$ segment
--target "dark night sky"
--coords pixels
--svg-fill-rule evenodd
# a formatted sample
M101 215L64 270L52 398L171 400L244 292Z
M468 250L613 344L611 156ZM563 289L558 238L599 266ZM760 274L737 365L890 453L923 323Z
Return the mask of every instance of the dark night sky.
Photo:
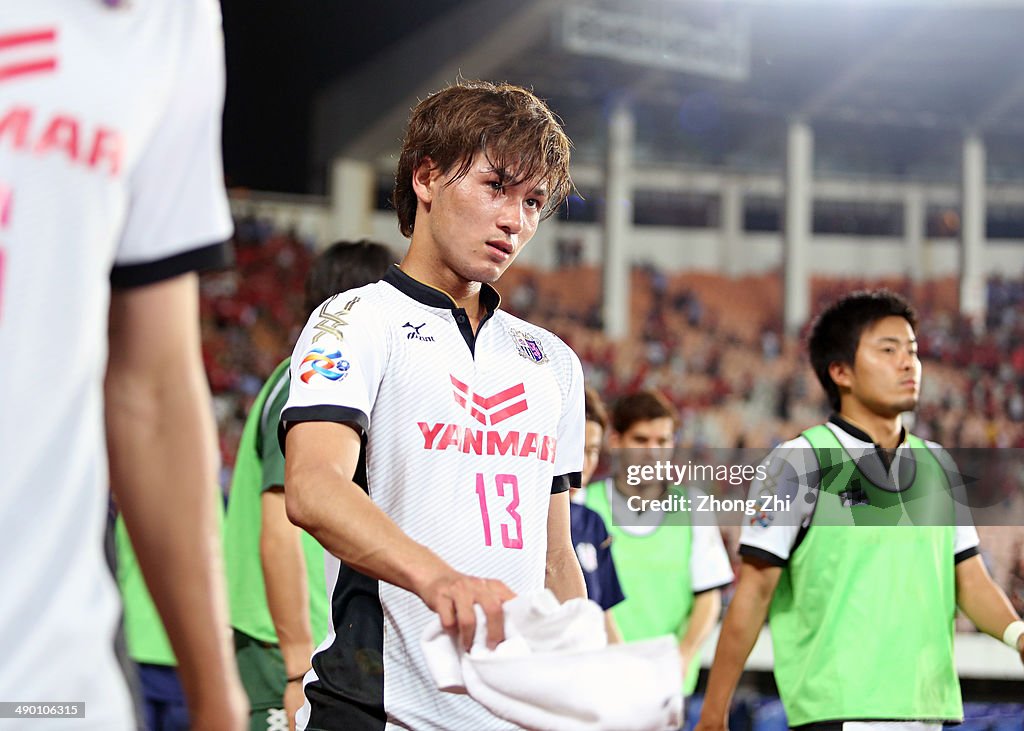
M315 93L343 73L351 71L385 47L465 0L385 0L381 2L354 2L350 0L302 0L292 3L263 0L222 0L228 80L224 125L225 167L229 185L281 192L307 193L308 139L311 108Z

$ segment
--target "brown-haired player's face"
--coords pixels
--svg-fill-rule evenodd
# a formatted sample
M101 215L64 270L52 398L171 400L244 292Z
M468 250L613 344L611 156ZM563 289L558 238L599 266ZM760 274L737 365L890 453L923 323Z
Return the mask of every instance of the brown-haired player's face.
M601 453L603 440L603 430L599 422L587 420L585 424L585 434L584 455L581 482L584 487L589 484L598 465Z
M468 173L458 181L449 185L450 175L434 170L425 182L420 197L428 213L424 221L417 214L416 227L418 234L421 225L425 226L425 243L431 245L439 264L469 282L495 282L536 232L547 197L546 186L539 180L526 181L515 185L505 185L484 154L478 152L473 159Z
M661 417L653 419L636 421L621 434L613 430L610 434L609 443L612 448L618 450L618 459L621 471L630 466L653 465L658 462L671 459L674 445L674 420L670 417ZM640 484L656 484L653 482Z
M914 332L907 320L898 316L888 316L863 329L857 349L853 369L844 369L841 378L849 389L854 408L862 408L878 416L891 417L916 408L920 392L921 364L917 352L917 344Z

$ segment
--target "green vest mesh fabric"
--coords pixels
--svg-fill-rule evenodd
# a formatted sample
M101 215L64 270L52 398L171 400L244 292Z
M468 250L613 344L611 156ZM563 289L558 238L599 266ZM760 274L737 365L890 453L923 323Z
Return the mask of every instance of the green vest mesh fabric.
M829 720L961 720L962 706L953 655L955 609L954 517L948 479L932 452L917 437L908 439L914 459L904 464L899 493L873 483L857 466L828 427L821 425L804 432L819 460L821 481L811 525L780 576L769 614L775 661L775 677L790 726Z
M612 539L611 551L625 600L610 610L625 642L671 634L681 639L686 631L694 602L690 566L692 546L692 529L684 515L674 515L659 528L644 536L633 535L614 525L605 482L599 482L587 487L585 504L601 516ZM690 662L683 684L683 693L689 695L695 688L699 671L699 661Z

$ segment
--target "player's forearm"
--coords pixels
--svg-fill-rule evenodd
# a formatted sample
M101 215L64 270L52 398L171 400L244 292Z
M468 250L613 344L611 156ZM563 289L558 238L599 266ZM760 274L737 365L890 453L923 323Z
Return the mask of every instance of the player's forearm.
M1001 640L1005 629L1012 622L1019 619L1004 591L992 579L985 568L980 556L974 556L957 566L957 602L960 608L979 630Z
M229 631L217 515L215 436L209 395L198 361L198 342L193 363L165 363L156 378L121 366L113 354L106 381L106 413L111 486L117 498L142 569L177 658L183 687L192 705L223 699L230 684L238 681Z
M545 587L551 590L561 603L578 597L587 598L586 587L579 561L572 546L547 551L545 574Z
M715 625L721 609L721 590L715 589L697 594L694 599L694 604L686 631L679 644L680 653L691 661L696 660L699 652L705 641Z
M449 565L427 548L408 537L367 495L362 489L338 470L314 465L296 467L290 459L286 464L286 505L289 519L317 539L329 552L362 573L413 592L423 598L427 588L442 577L457 573Z
M604 610L605 628L609 644L621 643L623 640L622 636L615 622L611 610Z
M285 510L283 493L278 490L265 492L262 498L262 521L260 537L260 555L268 606L284 661L287 676L292 677L304 672L309 667L313 644L309 613L309 592L305 559L300 530L288 521Z
M730 703L747 659L755 644L766 619L772 596L771 590L760 584L745 581L741 580L724 618L710 674L701 717L702 722L718 723L727 720Z

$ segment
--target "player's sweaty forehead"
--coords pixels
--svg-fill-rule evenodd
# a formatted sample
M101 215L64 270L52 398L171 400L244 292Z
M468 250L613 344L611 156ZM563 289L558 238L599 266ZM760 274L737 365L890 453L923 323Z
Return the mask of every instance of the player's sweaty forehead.
M536 197L543 197L546 202L545 208L550 211L560 206L568 192L571 182L566 171L564 176L540 155L526 156L521 151L490 148L478 149L474 154L455 163L448 170L448 184L454 184L471 172L482 174L493 174L504 187L526 186L527 192Z

